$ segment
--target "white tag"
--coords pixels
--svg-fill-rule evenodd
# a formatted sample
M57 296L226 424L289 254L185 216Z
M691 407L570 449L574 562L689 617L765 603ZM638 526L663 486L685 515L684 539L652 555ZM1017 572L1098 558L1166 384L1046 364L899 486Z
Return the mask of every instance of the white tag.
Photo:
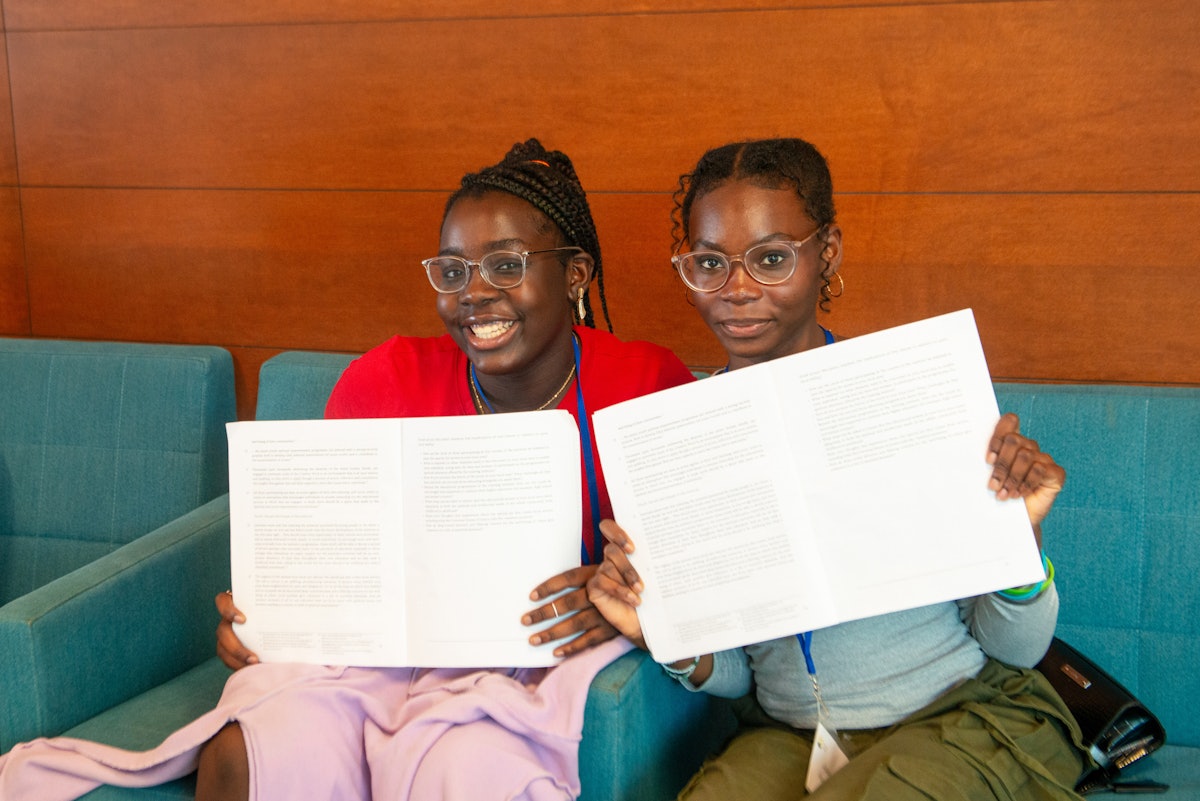
M813 745L806 778L806 790L810 793L814 792L823 782L835 773L849 761L839 745L836 738L820 721L814 733Z

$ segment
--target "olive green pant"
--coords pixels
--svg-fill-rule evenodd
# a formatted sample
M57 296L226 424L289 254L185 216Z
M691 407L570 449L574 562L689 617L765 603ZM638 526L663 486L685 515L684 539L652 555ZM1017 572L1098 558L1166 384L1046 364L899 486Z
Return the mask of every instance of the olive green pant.
M991 660L976 677L951 690L917 713L887 729L840 732L841 744L851 761L813 793L806 794L805 785L813 732L793 729L768 718L755 704L739 707L740 728L723 753L707 761L678 797L687 801L728 801L733 798L772 801L787 799L897 801L984 801L992 798L1007 801L1078 801L1072 787L1090 760L1079 747L1080 735L1074 719L1042 675L1034 670L1018 670Z

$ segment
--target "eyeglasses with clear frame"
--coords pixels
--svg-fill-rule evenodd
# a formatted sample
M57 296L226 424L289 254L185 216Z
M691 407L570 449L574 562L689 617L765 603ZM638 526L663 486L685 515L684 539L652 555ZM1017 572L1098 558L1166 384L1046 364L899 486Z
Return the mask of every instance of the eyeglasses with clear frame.
M456 256L442 256L426 259L421 262L434 289L440 294L453 294L461 291L469 284L471 267L476 268L487 283L496 289L513 289L523 282L526 273L528 258L533 255L564 251L584 252L582 248L573 245L554 248L522 252L508 251L495 251L487 254L475 261Z
M802 240L765 242L749 248L742 254L728 255L716 250L701 250L682 253L672 256L672 261L686 285L694 291L708 293L720 290L728 281L732 273L732 264L736 261L741 261L747 273L758 283L770 286L781 284L789 279L795 271L799 256L799 250L820 231L823 226L819 226Z

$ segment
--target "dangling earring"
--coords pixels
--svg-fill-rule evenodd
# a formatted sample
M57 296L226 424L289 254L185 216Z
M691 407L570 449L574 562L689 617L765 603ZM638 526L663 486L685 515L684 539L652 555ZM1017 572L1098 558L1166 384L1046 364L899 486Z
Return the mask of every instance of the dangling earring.
M831 279L827 288L830 288L829 295L830 298L840 298L844 292L844 280L839 272L834 272L834 277L837 277L839 281L839 290L835 295L831 290Z
M584 304L585 288L580 287L578 291L576 308L579 322L581 323L585 320L586 312Z

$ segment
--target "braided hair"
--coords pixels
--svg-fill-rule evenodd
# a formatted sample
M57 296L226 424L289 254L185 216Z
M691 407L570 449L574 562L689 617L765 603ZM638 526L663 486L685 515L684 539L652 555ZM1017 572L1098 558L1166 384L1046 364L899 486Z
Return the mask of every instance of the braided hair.
M710 150L703 155L692 172L682 175L673 196L672 235L674 248L677 252L685 241L690 241L689 218L694 202L728 181L745 180L761 187L773 189L790 188L804 203L807 214L820 226L819 240L823 243L828 242L828 226L836 221L831 176L826 160L813 145L799 138L779 138L732 143ZM829 270L821 272L824 283L821 288L819 307L828 313L831 298Z
M590 255L594 262L593 274L597 282L602 309L610 333L612 329L605 292L600 247L598 236L586 195L569 157L560 151L548 151L535 137L513 146L499 163L463 177L460 188L450 196L445 207L443 219L457 201L465 197L478 197L490 191L502 191L523 199L539 210L561 230L567 245L578 247ZM585 294L582 324L595 328L595 322L589 294Z

